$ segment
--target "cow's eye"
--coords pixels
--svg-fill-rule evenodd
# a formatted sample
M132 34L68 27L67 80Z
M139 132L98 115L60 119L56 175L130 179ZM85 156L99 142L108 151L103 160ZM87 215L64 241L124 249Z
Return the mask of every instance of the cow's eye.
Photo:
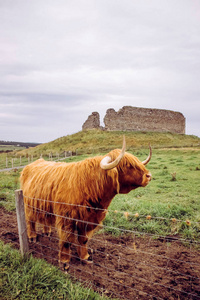
M151 179L152 175L151 177L151 174L146 174L146 177L149 179Z

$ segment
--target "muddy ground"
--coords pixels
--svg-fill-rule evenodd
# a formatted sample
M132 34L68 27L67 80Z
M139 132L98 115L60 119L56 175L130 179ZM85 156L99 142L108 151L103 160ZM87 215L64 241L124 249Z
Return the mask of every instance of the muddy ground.
M192 243L181 243L181 239L170 237L155 239L147 235L142 237L132 236L123 236L116 238L104 233L94 235L89 245L94 264L90 265L84 265L78 260L75 248L72 248L72 258L70 268L68 274L74 278L79 280L101 293L112 298L127 299L200 299L200 251ZM39 235L38 243L30 243L30 252L36 257L45 259L50 263L54 265L58 265L57 257L58 251L58 242L56 232L54 232L50 238ZM15 248L19 248L17 228L16 214L8 212L0 207L0 239L7 243L11 243Z

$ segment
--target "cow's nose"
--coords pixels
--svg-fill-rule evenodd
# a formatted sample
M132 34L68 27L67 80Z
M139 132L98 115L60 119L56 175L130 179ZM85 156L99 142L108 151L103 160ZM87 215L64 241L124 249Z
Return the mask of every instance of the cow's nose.
M147 173L149 174L146 174L146 176L149 180L150 182L152 178L152 177L151 173Z

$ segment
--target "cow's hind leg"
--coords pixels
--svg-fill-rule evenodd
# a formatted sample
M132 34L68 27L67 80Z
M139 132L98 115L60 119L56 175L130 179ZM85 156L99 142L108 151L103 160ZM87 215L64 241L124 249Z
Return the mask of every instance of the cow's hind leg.
M37 216L35 215L33 210L29 208L29 204L32 206L34 205L25 202L25 213L26 221L27 233L29 241L30 242L36 242L37 238L36 228L36 224Z
M36 222L32 220L28 219L30 220L26 220L27 226L27 233L29 240L29 242L36 242L37 238L36 227Z
M51 226L49 225L44 225L43 228L43 235L47 235L49 238L51 235Z
M55 216L53 216L53 215L46 212L45 216L41 218L41 222L43 225L43 235L47 235L49 237L51 236L52 226L53 225L55 224Z

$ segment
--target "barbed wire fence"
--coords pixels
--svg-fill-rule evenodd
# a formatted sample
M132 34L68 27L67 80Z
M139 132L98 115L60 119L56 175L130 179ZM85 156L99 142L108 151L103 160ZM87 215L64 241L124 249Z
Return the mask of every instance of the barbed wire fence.
M163 236L130 230L112 226L102 225L98 233L96 233L90 241L88 249L94 264L86 265L81 262L77 253L76 249L79 245L78 240L78 233L74 229L75 242L71 244L72 251L69 271L66 276L70 276L104 295L121 299L200 299L200 242L173 236ZM22 194L21 189L16 192L16 203L18 223L18 235L22 254L30 252L36 257L45 259L52 264L58 266L59 240L54 223L50 226L39 220L41 215L60 217L64 218L66 222L71 221L71 217L56 215L52 212L42 210L31 205L23 199L28 197ZM38 216L35 224L37 227L37 243L28 243L26 232L25 214L24 213L23 203L29 207L30 211L34 209ZM128 218L131 213L120 211L114 211L107 209L105 213L116 214L120 217ZM37 201L50 202L55 205L62 204L44 199L32 199ZM74 222L83 222L86 226L90 223L82 219L73 219ZM43 230L44 224L48 232L51 232L51 236L44 235ZM150 215L146 216L139 216L151 222L152 218ZM112 236L108 232L117 231L120 233L116 236ZM87 206L78 205L79 208L98 209ZM74 204L62 203L63 205L74 206ZM188 222L185 220L175 220L178 222ZM134 217L138 218L139 214L135 212ZM166 221L167 218L157 218ZM169 220L175 222L174 218Z

